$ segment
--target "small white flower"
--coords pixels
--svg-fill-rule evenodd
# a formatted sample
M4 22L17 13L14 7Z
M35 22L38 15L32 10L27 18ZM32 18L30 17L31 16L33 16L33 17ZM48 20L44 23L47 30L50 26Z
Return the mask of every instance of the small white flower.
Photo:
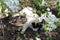
M49 27L48 31L52 31L54 29L50 28Z
M4 3L14 12L18 12L19 5L19 1L17 0L5 0Z
M47 8L47 11L50 11L50 8Z
M42 1L42 5L45 6L46 2L43 0Z
M48 22L46 23L50 22L50 19L46 17L44 18L45 22Z
M50 27L55 28L56 28L56 24L55 26L54 22L50 22L48 23Z
M36 37L36 40L42 40L40 38Z
M10 12L7 7L5 10L5 13L9 13Z
M52 15L52 12L48 12L49 15Z
M57 28L57 27L58 26L53 23L58 21L58 20L55 15L52 14L52 12L48 12L48 15L45 14L47 13L43 14L42 13L42 17L41 15L42 19L44 19L46 23L47 23L49 27L48 26L47 30L51 31Z
M48 18L52 19L50 20L54 22L54 21L58 21L57 20L56 16L49 12Z

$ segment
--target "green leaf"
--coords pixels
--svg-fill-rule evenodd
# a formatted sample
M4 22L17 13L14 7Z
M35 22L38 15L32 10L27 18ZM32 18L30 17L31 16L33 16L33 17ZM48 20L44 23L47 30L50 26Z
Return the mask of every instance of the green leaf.
M38 37L38 33L36 33L36 37Z
M39 10L38 9L37 14L41 15L43 13Z
M50 40L49 36L48 38L47 36L46 40Z
M48 24L45 24L43 27L43 28L46 32L49 28Z
M56 24L54 25L58 26L58 21L53 23Z
M2 8L1 4L0 7L0 13L2 9Z
M60 2L57 2L56 5L56 9L60 10Z
M40 2L40 0L34 0L35 4L36 3Z
M47 37L46 40L52 40L52 37Z
M41 5L40 4L40 8L43 9L46 7Z
M59 2L55 3L58 5L59 5Z
M4 4L4 1L6 0L0 0L1 3Z
M58 15L60 15L60 12L58 12Z

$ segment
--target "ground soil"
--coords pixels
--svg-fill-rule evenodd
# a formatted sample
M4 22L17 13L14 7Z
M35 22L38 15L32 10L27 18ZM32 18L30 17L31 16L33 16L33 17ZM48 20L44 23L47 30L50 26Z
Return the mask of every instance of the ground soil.
M24 34L19 33L21 32L21 30L19 30L19 27L21 29L21 27L19 26L20 25L20 23L23 24L21 23L22 19L20 20L19 17L14 18L12 20L10 20L11 19L11 17L7 17L7 18L5 18L5 19L3 18L3 19L0 19L0 40L37 40L35 38L37 35L36 34L38 33L39 36L38 37L41 38L42 40L46 40L47 37L48 37L48 35L52 35L52 38L53 40L60 40L60 26L55 30L51 32L46 32L44 30L41 29L41 30L39 30L37 32L35 32L30 28L28 28ZM18 20L17 22L16 19ZM9 24L8 22L10 22ZM18 23L19 25L17 25ZM26 20L25 21L26 22ZM15 24L14 23L15 22ZM9 18L10 18L10 19ZM24 19L24 18L23 18ZM14 21L15 20L15 21ZM14 22L13 22L14 21ZM16 22L15 22L16 21Z

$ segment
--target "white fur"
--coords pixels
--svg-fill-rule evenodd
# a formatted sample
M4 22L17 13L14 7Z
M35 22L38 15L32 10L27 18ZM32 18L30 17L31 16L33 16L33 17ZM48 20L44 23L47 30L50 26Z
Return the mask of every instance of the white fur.
M23 26L22 32L20 33L24 33L27 28L29 27L33 29L33 31L37 31L38 29L39 28L34 29L32 26L32 23L35 22L36 24L36 20L39 16L34 12L33 14L33 9L31 7L28 7L24 8L21 12L20 10L20 15L24 15L25 13L27 20L27 21Z

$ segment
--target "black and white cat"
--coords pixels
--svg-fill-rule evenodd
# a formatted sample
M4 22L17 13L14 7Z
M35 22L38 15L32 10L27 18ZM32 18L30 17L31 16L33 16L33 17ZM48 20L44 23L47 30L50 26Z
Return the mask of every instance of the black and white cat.
M21 32L23 34L28 27L30 27L33 31L37 31L39 28L39 27L43 26L38 22L42 22L42 17L39 17L37 13L36 15L36 10L34 10L30 7L25 7L24 10L23 8L21 12L20 10L20 14L14 15L12 16L14 17L18 15L25 16L27 19L26 23L24 24Z
M38 27L34 26L34 25L38 23L37 21L39 21L36 19L40 17L37 15L35 9L34 11L31 7L27 7L25 8L21 11L20 12L21 15L24 15L25 13L27 20L27 22L23 25L23 29L22 29L21 33L24 33L27 28L29 27L33 29L33 31L37 31L38 29ZM33 24L33 27L32 25ZM34 28L35 27L37 28Z

